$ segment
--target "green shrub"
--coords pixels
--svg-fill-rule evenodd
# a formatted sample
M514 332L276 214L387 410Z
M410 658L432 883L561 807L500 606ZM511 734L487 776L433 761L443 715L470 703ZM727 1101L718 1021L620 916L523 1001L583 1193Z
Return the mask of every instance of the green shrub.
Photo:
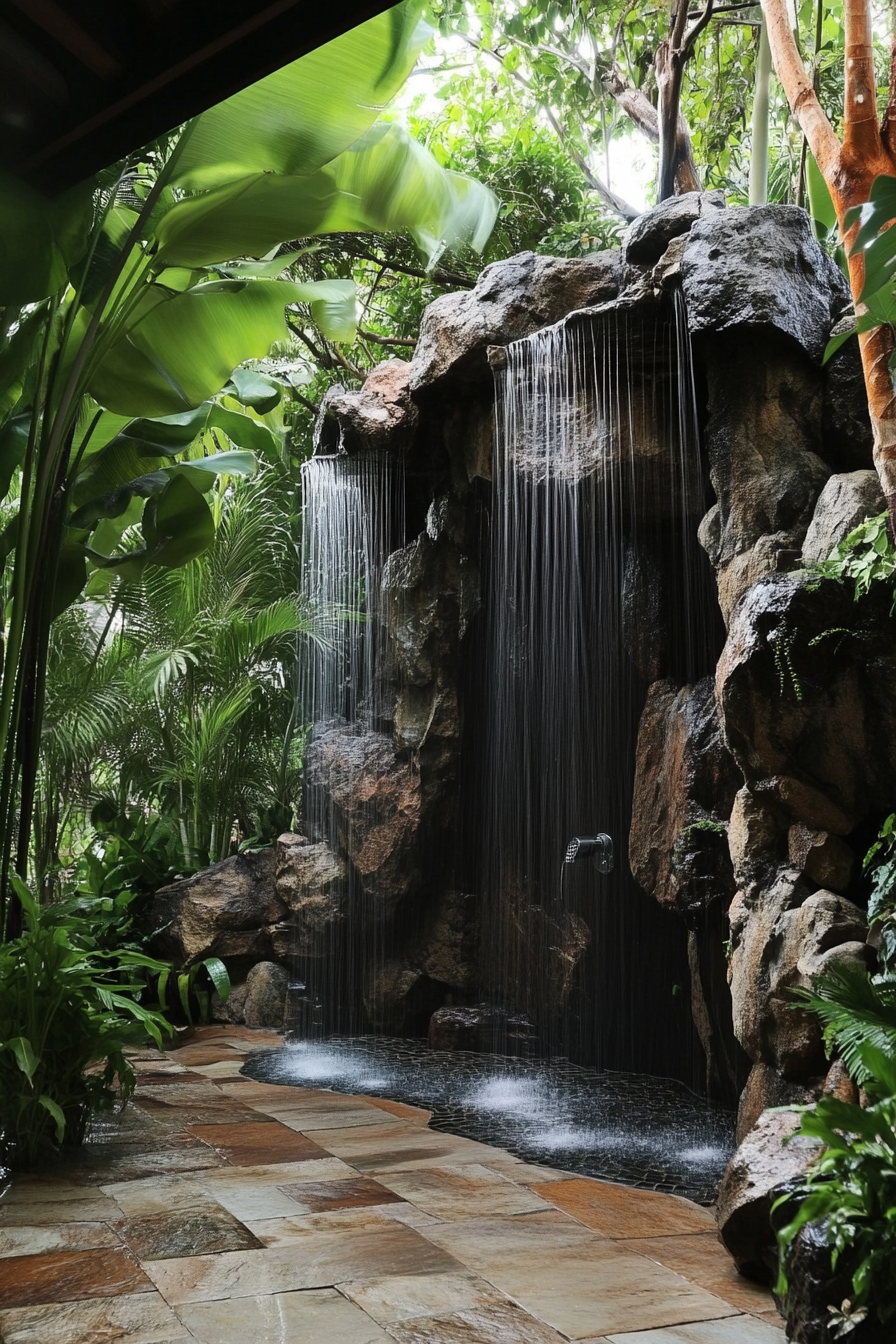
M67 1145L81 1143L91 1112L111 1110L119 1098L124 1102L133 1090L135 1077L124 1053L126 1045L143 1043L149 1035L161 1049L164 1034L172 1031L164 1017L139 1002L147 972L162 974L166 965L136 951L97 951L86 919L59 906L40 907L23 882L13 879L26 918L22 936L0 947L0 1161L14 1167L27 1167Z
M856 600L868 593L873 585L880 583L894 583L896 579L896 550L888 531L888 516L886 512L862 522L835 548L827 560L811 567L822 576L840 582L853 581ZM896 604L896 586L892 592Z

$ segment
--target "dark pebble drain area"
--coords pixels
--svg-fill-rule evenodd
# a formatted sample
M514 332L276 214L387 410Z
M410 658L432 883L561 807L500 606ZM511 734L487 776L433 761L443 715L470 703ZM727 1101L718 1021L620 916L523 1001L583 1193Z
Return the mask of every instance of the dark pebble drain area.
M418 1040L364 1036L297 1043L252 1056L241 1072L258 1081L385 1097L432 1111L431 1128L494 1145L528 1162L682 1196L703 1204L713 1203L726 1164L734 1148L735 1115L731 1111L700 1098L672 1080L641 1075L589 1070L562 1060L522 1060L502 1055L434 1051Z

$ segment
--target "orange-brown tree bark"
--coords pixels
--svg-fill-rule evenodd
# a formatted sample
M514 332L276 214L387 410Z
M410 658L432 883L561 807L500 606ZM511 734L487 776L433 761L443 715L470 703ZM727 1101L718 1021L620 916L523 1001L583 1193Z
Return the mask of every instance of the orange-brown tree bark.
M845 0L845 87L842 143L822 108L798 50L790 24L786 0L760 0L766 17L774 68L830 192L847 254L856 229L845 226L846 211L868 200L873 179L881 175L896 175L896 62L891 59L889 104L882 124L878 124L870 0ZM861 334L859 338L874 444L874 461L887 503L892 528L896 533L896 403L889 363L896 349L892 327L882 326ZM850 283L857 314L862 314L861 294L864 282L864 262L861 254L849 257Z

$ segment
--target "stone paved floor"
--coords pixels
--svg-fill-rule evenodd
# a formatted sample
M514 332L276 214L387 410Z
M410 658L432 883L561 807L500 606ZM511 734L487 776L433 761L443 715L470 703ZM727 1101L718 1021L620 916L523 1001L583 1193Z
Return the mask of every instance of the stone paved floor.
M584 1344L784 1344L783 1331L768 1294L736 1276L706 1210L672 1196L627 1188L524 1163L495 1148L427 1129L427 1113L398 1103L260 1083L238 1076L247 1052L280 1043L262 1033L224 1027L202 1029L177 1051L138 1056L139 1084L133 1105L101 1131L77 1158L51 1173L15 1178L0 1200L0 1338L4 1344L167 1344L192 1340L210 1344Z

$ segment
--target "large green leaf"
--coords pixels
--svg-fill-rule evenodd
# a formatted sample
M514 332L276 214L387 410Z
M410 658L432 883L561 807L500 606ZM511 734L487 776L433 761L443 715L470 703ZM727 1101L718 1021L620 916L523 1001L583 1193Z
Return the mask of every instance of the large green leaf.
M75 601L81 593L87 581L87 562L83 544L73 541L63 541L59 548L56 579L51 607L51 619L55 619Z
M153 563L167 567L177 567L203 553L214 541L215 531L213 517L203 496L184 475L173 476L159 497L149 500L144 511L142 529L149 556Z
M17 307L43 298L59 289L66 279L67 271L65 258L54 237L50 204L36 191L8 174L0 174L0 305Z
M89 391L99 404L118 413L144 417L166 416L198 406L226 384L235 368L248 359L266 356L274 342L286 335L284 306L305 299L308 286L298 286L285 281L221 281L197 287L182 294L166 295L111 348L92 376Z
M865 277L861 299L865 299L891 280L896 269L896 230L888 227L896 216L896 178L889 176L878 176L872 184L869 202L847 212L845 223L848 228L858 222L860 226L851 248L851 255L864 251Z
M203 189L260 172L283 174L310 173L328 162L359 137L402 87L431 31L419 21L423 5L416 0L403 2L217 105L196 119L180 157L173 181L183 186Z
M31 413L13 416L0 430L0 499L5 498L15 471L23 462L27 447L32 419Z
M336 158L326 170L307 176L261 173L179 204L163 219L158 229L160 263L197 267L244 256L260 256L288 238L326 233L370 230L411 232L423 253L432 260L444 247L461 243L482 249L497 216L498 200L485 185L442 168L430 152L397 123L382 123L371 128L348 150Z
M263 424L249 416L220 406L214 406L208 418L208 429L220 429L231 442L239 447L266 457L275 458L277 451L277 440L271 431Z
M253 370L241 368L234 370L228 392L243 404L262 414L266 414L277 406L282 398L282 387L278 384Z

